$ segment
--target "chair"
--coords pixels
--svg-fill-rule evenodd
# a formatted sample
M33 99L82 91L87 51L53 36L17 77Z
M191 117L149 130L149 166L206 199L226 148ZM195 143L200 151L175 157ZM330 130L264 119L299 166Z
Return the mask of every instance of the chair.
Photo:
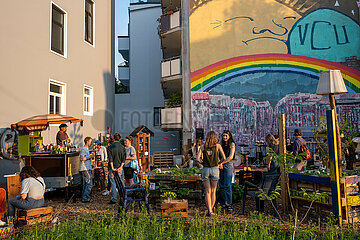
M146 188L135 188L125 187L125 186L118 173L116 172L115 171L114 176L114 177L118 192L120 196L119 206L118 211L119 214L121 210L121 207L125 207L125 212L127 212L130 206L133 202L145 202L145 204L148 214L149 212L149 206L148 201L147 192ZM130 196L135 194L128 194L130 193L134 193L136 192L142 192L144 197L138 198Z
M258 197L258 193L259 189L261 189L268 195L272 194L271 193L275 188L279 179L280 175L280 173L264 173L262 176L260 183L257 185L247 181L244 182L244 187L243 200L242 213L243 215L245 211L245 207L246 197L248 195L255 199L256 205L256 211L264 212L264 200L262 200ZM276 209L276 199L272 200L272 201ZM277 215L276 210L275 213Z

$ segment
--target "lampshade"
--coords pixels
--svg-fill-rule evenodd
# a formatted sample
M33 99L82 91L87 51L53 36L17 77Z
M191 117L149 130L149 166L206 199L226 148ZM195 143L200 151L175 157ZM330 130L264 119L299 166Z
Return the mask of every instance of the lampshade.
M321 95L327 95L331 93L336 94L346 93L347 91L344 81L341 74L340 70L328 70L330 71L325 71L321 72L321 73L318 84L316 94Z

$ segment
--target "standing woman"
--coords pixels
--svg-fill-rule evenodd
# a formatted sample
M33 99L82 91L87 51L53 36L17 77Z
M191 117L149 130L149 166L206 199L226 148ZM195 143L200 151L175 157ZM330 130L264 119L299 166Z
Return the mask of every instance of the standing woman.
M218 144L216 133L213 130L207 133L205 144L201 147L197 156L197 161L202 162L203 166L202 173L202 180L204 184L205 190L205 201L208 212L206 216L210 216L215 213L213 213L213 208L215 204L216 200L216 189L219 178L219 168L222 168L222 164L219 161L218 153L222 154L221 155L222 159L226 159L224 152L220 144ZM200 160L202 155L202 161Z
M32 166L24 166L20 173L21 184L20 195L15 198L9 200L7 215L11 219L9 220L11 223L15 214L15 208L22 209L30 209L42 207L44 204L44 200L45 184L43 178L41 178L39 172L35 170Z
M197 156L199 151L201 147L201 139L197 139L195 144L192 148L193 157L194 159L194 166L201 168L203 167L201 163L197 161Z
M234 170L234 162L233 162L235 151L235 145L231 132L227 130L225 130L222 135L221 144L221 146L223 150L226 157L222 162L223 167L220 171L220 178L219 182L220 192L225 205L224 207L231 211L232 207L232 182Z
M124 142L125 146L126 158L124 166L125 184L125 186L130 186L134 184L133 178L134 176L134 168L131 168L131 161L133 160L137 160L136 155L136 151L134 147L132 146L131 146L133 139L131 136L126 136Z
M269 149L271 148L278 156L279 154L279 144L278 142L272 134L268 134L265 138L266 143ZM268 166L267 167L268 171L274 173L272 172L280 173L280 166L271 158L269 158Z

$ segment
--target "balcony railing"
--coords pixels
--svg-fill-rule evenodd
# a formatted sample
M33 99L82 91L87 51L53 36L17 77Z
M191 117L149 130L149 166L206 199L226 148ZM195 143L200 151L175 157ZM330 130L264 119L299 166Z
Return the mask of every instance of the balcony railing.
M162 75L163 78L173 76L182 74L181 73L181 58L179 57L168 60L164 60L161 65Z
M161 16L160 25L160 33L164 33L172 29L174 29L181 26L180 11L176 11L171 14L169 14Z
M182 122L182 112L181 107L177 107L175 108L165 108L161 109L161 127L164 128L171 128L176 129L181 128Z
M118 48L119 52L123 57L126 61L129 61L129 50L130 46L129 43L129 36L118 36Z
M129 48L129 36L118 36L118 47L119 51L127 50L128 52Z
M119 80L129 80L130 78L130 74L129 67L127 66L119 66L118 69L118 76Z
M161 0L130 0L130 4L135 4L150 3L161 3Z

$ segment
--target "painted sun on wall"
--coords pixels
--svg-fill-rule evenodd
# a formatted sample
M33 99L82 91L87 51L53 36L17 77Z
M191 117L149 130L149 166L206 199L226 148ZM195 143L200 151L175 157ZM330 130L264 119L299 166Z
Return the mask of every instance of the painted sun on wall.
M213 129L219 133L228 128L234 133L237 143L251 144L255 141L264 140L265 135L269 133L275 134L277 127L277 114L285 113L287 127L291 130L298 127L311 136L311 130L316 127L317 119L324 114L329 105L327 98L315 94L318 81L321 71L340 68L349 93L338 96L337 103L341 117L347 119L359 132L360 128L360 49L359 1L354 0L260 0L193 0L190 4L190 49L193 128L203 128L205 132Z

